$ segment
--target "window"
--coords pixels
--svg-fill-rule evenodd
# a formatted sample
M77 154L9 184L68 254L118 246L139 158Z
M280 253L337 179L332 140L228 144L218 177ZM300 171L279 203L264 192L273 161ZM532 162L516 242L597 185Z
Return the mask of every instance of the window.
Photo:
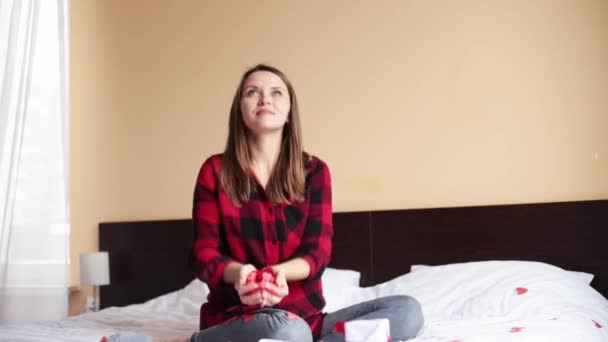
M67 295L69 260L69 215L68 108L67 83L68 79L67 4L65 0L45 1L29 1L14 0L1 2L0 41L8 43L0 45L2 93L0 99L0 234L0 323L58 319L67 315ZM32 307L43 308L38 314Z

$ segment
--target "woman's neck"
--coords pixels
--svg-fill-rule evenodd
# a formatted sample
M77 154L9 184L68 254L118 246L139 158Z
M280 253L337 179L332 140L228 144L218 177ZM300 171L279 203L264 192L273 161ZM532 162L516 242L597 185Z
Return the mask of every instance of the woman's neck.
M277 134L267 134L260 136L251 136L249 140L250 158L251 166L257 174L259 172L269 174L276 163L280 152L282 133L280 130Z

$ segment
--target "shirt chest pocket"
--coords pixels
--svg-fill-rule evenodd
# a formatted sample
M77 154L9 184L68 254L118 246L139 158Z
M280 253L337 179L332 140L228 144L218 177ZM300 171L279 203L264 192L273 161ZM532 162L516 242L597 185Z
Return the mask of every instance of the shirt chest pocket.
M308 216L307 211L308 205L305 203L299 203L294 205L286 205L282 206L281 213L285 229L286 236L287 235L295 234L300 237L303 233L306 221Z

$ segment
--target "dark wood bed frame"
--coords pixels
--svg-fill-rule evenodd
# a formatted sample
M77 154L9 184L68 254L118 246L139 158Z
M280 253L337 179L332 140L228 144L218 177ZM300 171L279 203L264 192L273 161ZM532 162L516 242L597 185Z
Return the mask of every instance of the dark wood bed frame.
M470 261L495 260L529 260L546 262L569 270L584 271L595 275L592 286L608 298L608 200L589 201L418 209L334 213L334 247L331 267L355 269L362 273L362 287L383 282L408 272L412 264L435 265ZM99 223L99 250L109 252L111 284L100 288L100 307L121 306L141 302L181 288L193 279L193 274L186 264L192 237L191 219L175 220Z

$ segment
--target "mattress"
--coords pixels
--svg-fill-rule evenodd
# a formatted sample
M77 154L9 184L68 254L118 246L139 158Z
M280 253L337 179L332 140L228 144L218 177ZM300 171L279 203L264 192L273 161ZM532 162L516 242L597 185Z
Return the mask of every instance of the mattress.
M424 327L413 342L500 342L505 341L564 342L569 341L608 342L608 301L590 286L592 275L567 271L554 266L541 263L506 261L483 262L423 267L381 284L371 287L360 287L342 283L325 283L328 311L333 311L350 305L383 296L401 294L413 296L421 303L425 319ZM132 331L162 339L188 336L198 328L199 309L208 292L207 285L194 279L190 284L179 290L156 298L144 303L118 308L108 308L96 313L88 313L54 322L0 326L0 341L97 341L102 337L121 331Z

